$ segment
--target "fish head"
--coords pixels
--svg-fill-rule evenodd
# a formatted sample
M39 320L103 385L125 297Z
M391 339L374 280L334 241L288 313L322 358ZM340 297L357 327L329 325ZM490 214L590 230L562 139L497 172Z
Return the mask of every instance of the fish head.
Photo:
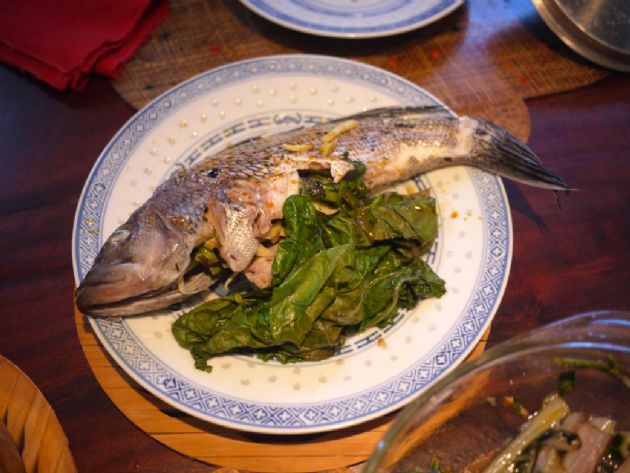
M97 308L119 303L130 299L149 295L154 291L158 291L173 284L182 275L189 265L191 249L182 233L157 212L147 208L141 208L128 221L113 232L101 249L92 267L86 275L76 292L76 304L83 313L92 313Z

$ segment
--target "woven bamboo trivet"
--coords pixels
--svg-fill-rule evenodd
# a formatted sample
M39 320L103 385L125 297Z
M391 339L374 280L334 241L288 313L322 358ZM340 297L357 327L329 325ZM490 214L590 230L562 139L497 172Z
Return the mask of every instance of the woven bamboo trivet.
M75 320L80 342L88 362L98 382L120 411L139 428L161 443L180 453L215 466L255 472L263 471L281 473L291 473L334 470L339 473L366 460L379 440L391 424L395 413L348 429L320 434L293 436L277 436L245 433L201 421L178 411L152 395L134 381L112 360L99 343L86 318L75 309ZM488 330L469 357L475 357L483 352L489 334Z
M169 16L127 65L120 79L113 82L115 89L132 106L140 108L153 98L180 82L204 71L235 61L265 55L295 53L331 54L364 62L389 70L423 87L458 112L473 114L489 119L510 130L522 139L528 139L531 124L523 99L569 90L592 83L606 75L605 71L589 65L558 40L539 17L530 0L474 0L435 24L403 35L369 40L344 40L316 37L296 32L268 22L233 0L171 0Z
M7 359L0 355L0 424L5 423L7 432L13 440L23 463L25 473L76 473L77 469L70 451L67 438L52 408L40 390L20 369ZM3 465L0 460L0 471L6 471L7 465ZM18 468L7 471L19 471ZM4 446L0 443L0 450Z

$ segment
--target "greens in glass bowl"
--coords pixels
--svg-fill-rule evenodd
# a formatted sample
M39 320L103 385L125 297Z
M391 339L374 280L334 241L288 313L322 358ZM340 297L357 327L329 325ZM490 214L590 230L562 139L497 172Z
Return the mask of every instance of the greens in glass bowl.
M496 346L477 359L462 365L422 394L419 398L402 411L390 429L379 443L367 463L363 473L387 472L404 473L440 472L503 473L589 473L630 473L630 312L599 311L582 314L548 325Z

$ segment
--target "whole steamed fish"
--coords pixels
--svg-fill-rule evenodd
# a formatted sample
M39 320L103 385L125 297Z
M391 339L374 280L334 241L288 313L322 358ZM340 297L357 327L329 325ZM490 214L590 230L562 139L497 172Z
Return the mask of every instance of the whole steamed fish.
M273 221L282 218L283 204L288 197L299 193L301 173L326 172L337 182L354 169L349 159L363 162L366 166L365 183L370 190L376 190L394 182L408 179L425 172L452 165L469 165L534 186L556 190L569 189L562 180L546 171L530 149L507 131L480 119L451 116L443 107L418 108L386 108L369 111L309 128L290 131L246 142L223 151L186 170L173 176L158 187L150 199L134 212L108 239L76 292L76 304L83 313L101 316L132 315L166 307L208 288L215 281L209 273L191 271L191 254L196 247L210 240L214 241L224 264L236 273L242 272L256 285L261 287L269 284L271 263L269 255L257 256L260 238L270 231Z

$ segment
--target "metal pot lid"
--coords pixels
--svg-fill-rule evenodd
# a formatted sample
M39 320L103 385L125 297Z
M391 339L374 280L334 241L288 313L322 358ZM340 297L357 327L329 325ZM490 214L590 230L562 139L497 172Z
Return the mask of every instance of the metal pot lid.
M580 55L600 65L620 71L630 72L630 0L532 0L540 15L550 28L570 47Z

